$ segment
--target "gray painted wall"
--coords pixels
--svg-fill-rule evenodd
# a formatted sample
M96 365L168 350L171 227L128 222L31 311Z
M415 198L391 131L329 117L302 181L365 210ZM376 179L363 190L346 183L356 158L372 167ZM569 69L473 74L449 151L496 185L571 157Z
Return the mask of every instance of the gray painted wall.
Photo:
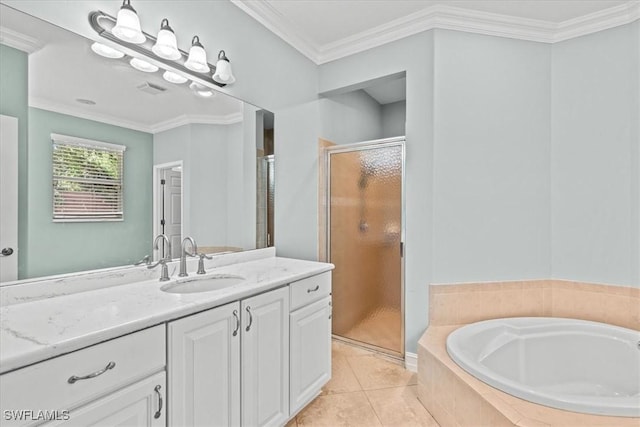
M360 84L364 82L406 71L407 86L406 113L406 180L405 184L406 200L405 209L406 247L405 268L405 335L406 351L416 352L417 342L427 325L428 307L428 286L432 277L433 227L433 138L434 66L434 31L429 31L372 49L320 66L320 92L326 92ZM317 202L313 206L305 209L305 215L316 208Z
M245 218L245 211L255 211L255 187L251 198L251 192L245 191L244 187L247 183L255 185L244 164L245 159L243 145L242 123L227 125L191 124L168 130L154 135L154 143L153 156L155 165L178 161L183 161L183 228L185 236L192 236L200 246L233 246L248 249L255 249L255 220ZM255 169L255 147L250 165Z
M554 277L579 280L640 286L639 224L640 220L638 154L640 113L638 109L640 72L638 62L640 47L639 22L592 34L553 45L552 90L552 189L551 193L552 215L552 272Z
M440 283L550 278L549 172L550 45L504 38L482 36L461 32L436 30L435 79L435 163L434 173L433 282Z
M406 109L406 101L400 101L383 105L381 113L382 119L382 134L381 138L387 138L401 136L405 135Z
M320 100L321 122L321 137L337 144L345 144L354 143L382 138L383 128L381 105L363 90L361 89L346 93L327 97Z

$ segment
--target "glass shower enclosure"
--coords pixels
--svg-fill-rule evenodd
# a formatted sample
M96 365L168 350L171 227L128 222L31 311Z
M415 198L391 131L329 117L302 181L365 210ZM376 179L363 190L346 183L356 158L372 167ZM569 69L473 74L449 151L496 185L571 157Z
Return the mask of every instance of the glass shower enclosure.
M402 357L404 353L403 276L403 208L404 138L393 138L348 145L337 145L327 148L325 152L327 225L326 250L328 261L335 265L333 276L333 333L335 337L349 341L390 354Z

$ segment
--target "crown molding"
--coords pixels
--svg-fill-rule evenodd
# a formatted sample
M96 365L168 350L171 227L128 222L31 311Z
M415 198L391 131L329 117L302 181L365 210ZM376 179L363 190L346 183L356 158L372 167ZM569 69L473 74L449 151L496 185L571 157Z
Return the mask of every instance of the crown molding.
M540 20L515 17L438 4L392 21L331 43L321 45L311 42L296 30L281 14L265 1L232 0L233 3L318 65L351 55L431 29L444 29L546 43L554 43L589 34L632 22L640 18L640 2L636 0L577 18L557 23Z
M104 114L88 111L86 107L61 105L42 98L29 97L29 107L37 108L58 113L72 116L147 133L154 134L185 125L196 124L226 125L243 122L243 114L240 112L219 116L207 115L181 115L177 117L150 125L141 124L133 121L130 121Z
M230 2L239 8L304 55L315 62L318 62L314 59L318 54L318 49L316 45L307 39L301 34L297 30L293 29L289 21L285 18L274 8L266 1L238 0L230 0Z
M182 126L192 124L228 125L243 122L243 114L239 112L227 115L222 116L200 115L181 115L171 119L161 122L155 124L150 127L150 133L154 134Z
M0 43L25 52L29 54L33 53L42 48L44 44L39 40L8 28L4 27L0 27Z

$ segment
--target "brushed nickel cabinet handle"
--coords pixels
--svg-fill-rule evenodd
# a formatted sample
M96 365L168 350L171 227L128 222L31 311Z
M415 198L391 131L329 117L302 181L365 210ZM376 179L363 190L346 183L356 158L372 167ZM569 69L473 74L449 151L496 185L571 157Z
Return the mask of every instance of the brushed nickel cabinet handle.
M157 394L159 402L158 406L158 410L154 413L154 418L157 419L161 416L161 412L163 407L163 401L161 393L160 394L161 385L156 385L154 389L154 390Z
M249 323L246 328L247 333L250 329L251 328L253 319L252 318L252 314L250 310L250 306L248 306L247 305L246 310L249 316Z
M314 292L319 290L319 286L318 284L315 288L311 289L312 288L307 289L308 294L309 293Z
M237 310L233 310L233 315L236 321L236 325L235 329L232 334L233 336L237 336L238 332L240 328L240 321Z
M112 361L110 361L104 369L100 370L84 376L77 376L73 375L68 379L68 383L73 384L78 381L81 380L85 380L94 378L99 376L105 373L109 370L113 369L116 365L116 363Z

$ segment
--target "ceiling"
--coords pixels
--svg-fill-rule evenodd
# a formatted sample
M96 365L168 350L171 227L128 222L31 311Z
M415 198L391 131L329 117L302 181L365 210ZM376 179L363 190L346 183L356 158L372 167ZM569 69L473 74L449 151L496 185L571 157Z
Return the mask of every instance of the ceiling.
M545 42L555 42L630 22L640 17L640 0L477 0L344 0L340 1L322 0L230 0L235 4L318 64L323 63L432 28L452 29Z
M2 43L12 45L5 38L19 39L25 44L21 48L29 51L29 106L36 107L147 132L154 133L189 123L226 124L241 121L243 105L241 101L221 93L207 99L196 96L186 85L174 85L164 80L160 72L144 73L132 68L126 59L108 59L97 55L91 51L92 41L4 5L0 4L0 34ZM137 88L147 82L166 89L162 94L150 94ZM94 101L96 105L87 105L77 101L79 99Z

